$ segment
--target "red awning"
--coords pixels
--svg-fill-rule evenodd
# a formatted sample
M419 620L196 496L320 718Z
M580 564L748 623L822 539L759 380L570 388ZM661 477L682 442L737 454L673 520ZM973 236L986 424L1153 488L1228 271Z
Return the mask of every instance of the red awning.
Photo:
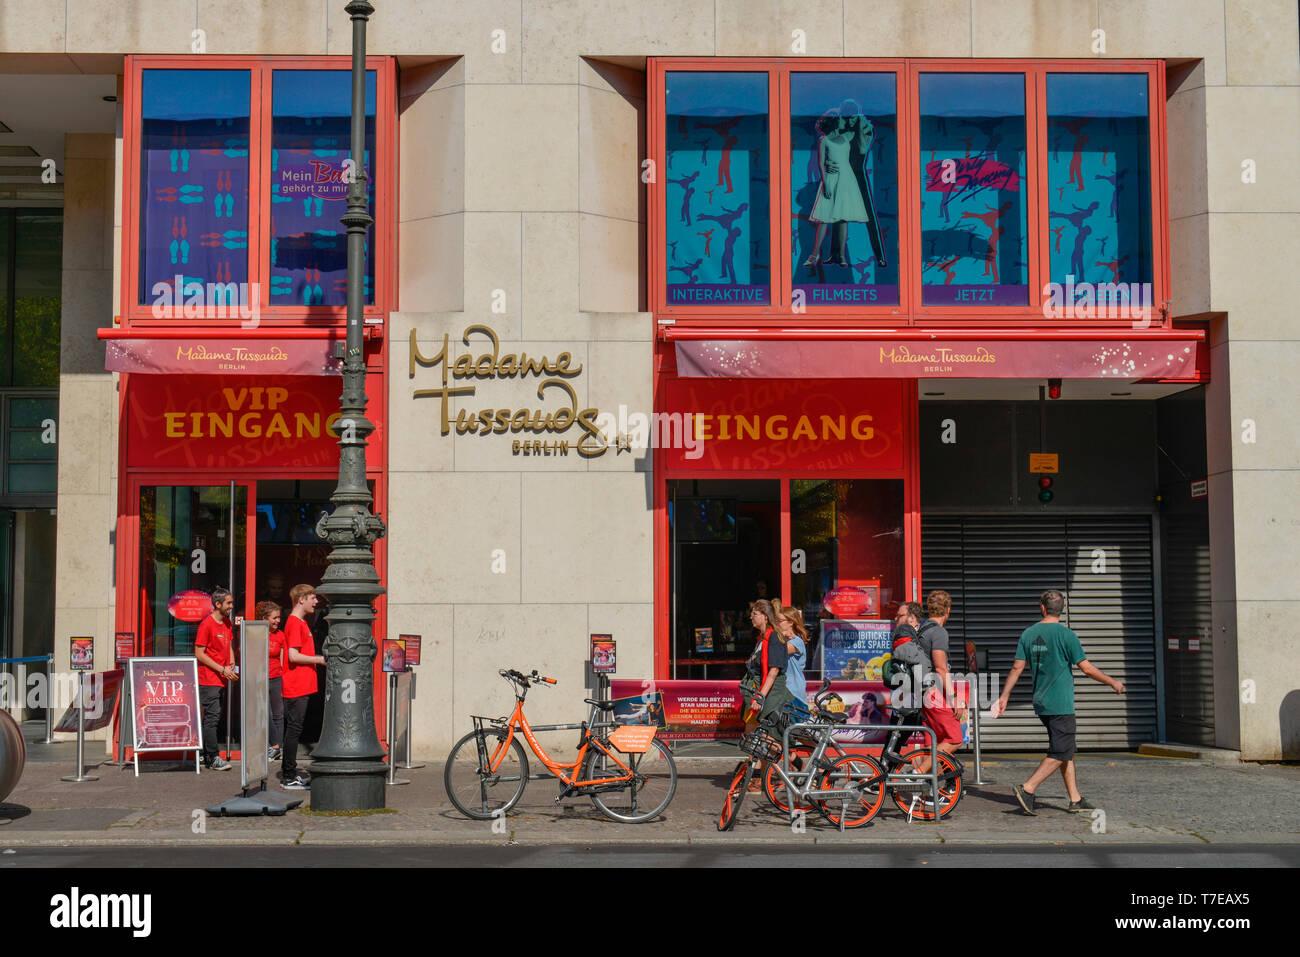
M336 375L341 373L341 360L333 358L333 340L322 337L303 338L291 337L243 339L212 337L168 337L106 337L106 370L123 373L183 374L247 374L276 376L293 375Z
M696 327L673 327L662 330L665 338L676 343L677 374L683 377L769 378L910 378L1099 379L1203 382L1209 379L1208 351L1204 333L1198 330L1113 331L1106 330L1031 332L1027 330L943 331Z

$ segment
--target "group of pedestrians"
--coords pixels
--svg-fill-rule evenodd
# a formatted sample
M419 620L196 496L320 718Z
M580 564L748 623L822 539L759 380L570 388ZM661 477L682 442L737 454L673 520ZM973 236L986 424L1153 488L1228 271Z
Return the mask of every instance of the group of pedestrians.
M265 601L256 604L256 617L269 623L269 739L268 760L280 762L279 782L287 790L303 790L310 787L309 778L298 769L297 754L310 699L318 691L317 666L325 665L324 657L316 653L314 637L307 621L319 602L313 586L299 583L288 592L292 607L281 628L283 610L277 602ZM226 771L233 766L220 756L217 743L220 720L228 683L239 679L234 662L232 621L233 597L229 591L220 587L213 591L213 611L199 625L195 642L202 721L203 764L208 770Z
M1122 694L1125 686L1088 661L1077 634L1060 622L1066 603L1061 591L1049 588L1039 596L1040 621L1024 630L1019 639L1014 662L1000 696L989 711L994 720L1007 711L1010 696L1028 665L1034 681L1033 706L1049 737L1047 754L1024 784L1014 787L1014 796L1025 814L1036 815L1036 790L1058 770L1065 783L1071 813L1094 809L1079 791L1074 756L1077 750L1073 668ZM920 712L922 723L934 731L936 748L951 756L964 744L962 724L969 712L956 698L950 662L950 638L946 625L953 611L950 593L934 589L924 603L906 602L899 605L893 632L893 654L921 674ZM806 693L805 671L808 635L800 610L761 597L750 605L750 621L759 637L741 684L745 733L750 733L761 723L771 721L796 695ZM913 765L919 774L930 771L929 753L918 754ZM760 788L761 773L751 783L751 791Z

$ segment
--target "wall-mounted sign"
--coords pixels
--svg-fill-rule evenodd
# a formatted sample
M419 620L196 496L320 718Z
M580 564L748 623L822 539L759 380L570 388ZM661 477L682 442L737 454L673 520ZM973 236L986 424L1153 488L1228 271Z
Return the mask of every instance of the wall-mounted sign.
M115 662L119 664L134 656L135 652L135 634L132 632L117 632L115 635Z
M1059 474L1059 453L1030 453L1029 472L1036 474Z
M571 352L563 351L552 357L524 352L501 353L498 334L488 326L473 324L464 329L462 344L481 349L477 354L468 351L454 358L449 335L444 333L441 348L434 355L425 355L419 347L415 328L409 332L409 378L415 379L417 367L440 368L441 388L413 389L413 399L437 399L440 435L450 435L454 427L456 435L511 436L513 454L575 454L589 458L604 454L612 444L624 447L617 439L612 443L597 421L600 412L594 408L579 408L578 394L570 382L583 372L582 364L575 364ZM529 378L537 379L537 396L542 408L492 408L490 398L477 394L480 383ZM458 407L452 416L452 398Z
M1198 638L1188 638L1188 652L1199 652L1201 647L1201 640Z
M181 621L194 622L201 621L212 612L213 608L211 597L208 593L198 590L188 590L177 593L168 599L167 607L169 614Z
M1167 639L1167 649L1173 651L1180 651L1180 639L1176 637L1171 637Z
M823 598L823 608L835 619L875 618L879 613L879 584L868 586L845 586L830 590Z
M93 671L94 665L94 637L72 637L70 641L70 669L74 671Z
M1190 482L1190 495L1192 499L1196 499L1203 498L1208 496L1208 479L1202 479Z

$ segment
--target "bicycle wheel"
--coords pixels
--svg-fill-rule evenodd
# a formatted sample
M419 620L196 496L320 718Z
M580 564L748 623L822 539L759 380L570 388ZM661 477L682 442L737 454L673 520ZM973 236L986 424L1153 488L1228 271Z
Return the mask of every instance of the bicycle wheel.
M890 785L892 796L899 809L915 818L923 820L931 820L935 817L933 799L928 783ZM952 811L961 798L964 789L954 761L949 755L941 751L937 755L940 775L939 790L939 818L943 817ZM921 754L928 754L928 748L923 749L913 748L901 753L904 759L895 772L900 774L915 773L914 758Z
M830 768L819 772L815 784L816 790L837 790L856 787L861 788L857 798L832 798L825 800L814 800L819 811L836 827L841 826L841 818L845 828L863 827L871 821L883 805L884 791L884 772L874 759L865 755L847 754L833 761Z
M764 776L764 791L770 803L782 812L788 814L791 810L788 798L788 789L784 781L777 772L778 762L774 761L768 763ZM791 759L798 758L804 762L803 772L808 772L807 763L811 754L811 750L803 749L791 750ZM811 804L800 803L794 810L813 810Z
M745 797L754 769L752 762L746 760L739 765L730 783L719 820L718 831L731 831L734 827L735 821Z
M619 754L619 758L636 776L636 784L629 782L619 790L593 791L590 795L593 805L605 815L613 820L628 823L648 822L663 812L675 794L677 771L670 749L661 741L653 740L652 747L643 753ZM581 780L589 780L621 776L628 773L603 752L592 744L584 761Z
M472 819L489 820L510 810L521 798L528 780L528 762L520 742L514 738L494 773L489 774L482 771L496 755L506 736L506 731L484 729L470 732L455 745L447 760L444 770L444 783L448 797L459 811Z

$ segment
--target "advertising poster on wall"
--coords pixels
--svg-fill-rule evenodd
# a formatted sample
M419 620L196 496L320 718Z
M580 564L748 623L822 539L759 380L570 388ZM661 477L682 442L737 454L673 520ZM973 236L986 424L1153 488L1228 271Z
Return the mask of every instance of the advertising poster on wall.
M614 720L618 725L649 725L660 729L659 738L666 740L698 740L740 738L743 732L741 716L741 699L737 681L656 681L630 679L611 682L611 696L615 703Z
M135 655L135 634L131 632L116 632L115 637L115 663L121 664Z
M892 622L885 620L858 620L826 619L821 622L822 675L833 680L840 679L851 681L879 681L884 661L891 656L892 648Z
M134 752L198 750L202 747L199 714L197 660L191 657L168 657L164 658L133 658L129 664Z

